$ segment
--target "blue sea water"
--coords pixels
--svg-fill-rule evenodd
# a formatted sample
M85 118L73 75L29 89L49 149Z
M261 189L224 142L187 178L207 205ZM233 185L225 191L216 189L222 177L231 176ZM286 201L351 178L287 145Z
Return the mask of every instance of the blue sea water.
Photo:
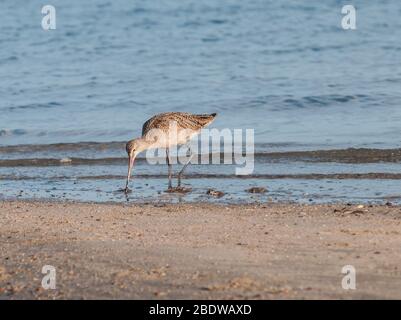
M255 129L256 143L315 145L327 147L398 147L401 118L401 1L353 1L357 11L357 30L342 30L341 25L341 8L348 1L270 1L266 0L149 1L100 0L96 1L50 1L56 8L57 30L44 31L41 27L43 1L0 1L0 145L95 141L124 141L140 133L142 123L155 113L166 111L219 112L215 127Z
M92 158L100 156L99 149L86 149L86 141L103 143L108 157L124 157L125 151L109 144L114 141L122 142L139 135L143 122L156 113L168 111L184 111L196 113L219 113L213 128L251 128L255 130L255 152L330 149L363 148L395 149L400 147L401 107L401 2L397 0L374 1L356 0L357 30L341 29L341 7L350 2L341 0L309 1L288 0L278 1L261 0L147 1L101 0L69 1L8 0L0 2L0 135L1 158L34 158L32 148L16 154L5 152L7 146L73 143L78 147L63 150L50 148L40 154L40 158L68 157L71 150L83 157ZM44 31L41 26L41 7L51 3L56 9L57 30ZM6 168L2 170L3 180L12 170ZM401 172L398 162L392 172ZM3 194L11 195L16 190L12 188ZM118 174L125 174L125 169L122 164ZM389 170L379 165L377 172ZM350 171L350 165L341 170Z

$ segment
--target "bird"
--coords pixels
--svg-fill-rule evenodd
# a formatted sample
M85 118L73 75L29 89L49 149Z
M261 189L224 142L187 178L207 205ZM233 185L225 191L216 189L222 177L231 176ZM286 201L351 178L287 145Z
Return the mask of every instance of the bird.
M142 130L142 136L131 140L126 143L126 151L128 155L128 170L126 182L125 193L130 192L128 187L131 176L131 173L135 159L139 153L149 149L158 148L166 148L166 160L168 167L168 190L172 190L172 166L169 154L169 149L173 146L178 145L182 145L187 143L204 128L212 122L218 113L206 114L193 114L186 112L164 112L156 115L147 120L143 125ZM193 155L189 147L190 156L178 174L178 183L177 188L181 188L181 177L185 169L191 160Z

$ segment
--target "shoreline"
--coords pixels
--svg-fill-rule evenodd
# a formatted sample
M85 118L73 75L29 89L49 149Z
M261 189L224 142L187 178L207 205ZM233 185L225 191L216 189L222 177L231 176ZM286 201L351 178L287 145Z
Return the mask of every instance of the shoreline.
M401 253L399 249L401 241L401 207L392 205L302 204L281 203L237 204L186 203L182 204L88 203L65 201L6 200L0 202L0 276L0 299L252 299L401 299ZM53 265L57 270L56 290L46 290L41 287L43 265ZM354 265L356 270L356 290L344 290L341 286L342 277L341 268L346 265Z

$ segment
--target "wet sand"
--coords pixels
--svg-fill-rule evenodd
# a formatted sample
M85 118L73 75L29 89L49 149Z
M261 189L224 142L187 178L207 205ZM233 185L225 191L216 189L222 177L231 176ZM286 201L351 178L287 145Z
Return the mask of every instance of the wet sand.
M401 299L401 207L389 205L373 206L337 205L263 204L254 205L170 204L133 205L19 201L2 201L0 207L0 299L118 299L214 299L327 299L366 299L370 298ZM341 270L344 265L353 265L356 270L356 290L344 290L341 285L342 277ZM53 265L56 269L56 290L46 290L41 287L43 265Z

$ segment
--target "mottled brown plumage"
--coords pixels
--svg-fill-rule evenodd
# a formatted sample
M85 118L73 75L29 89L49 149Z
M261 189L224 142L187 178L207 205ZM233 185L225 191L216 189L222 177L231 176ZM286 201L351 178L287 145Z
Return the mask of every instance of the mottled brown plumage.
M172 121L177 123L178 129L187 129L191 130L198 131L212 122L216 116L216 113L210 114L200 114L200 115L182 112L168 112L166 113L162 113L154 116L148 120L143 124L142 132L142 136L146 136L149 131L156 128L156 129L167 130L169 129L169 125Z
M172 189L171 180L171 166L169 158L169 147L179 144L183 144L187 142L195 135L199 133L201 129L205 127L213 121L217 114L194 114L182 112L168 112L155 115L144 123L142 129L142 137L128 141L126 148L129 157L128 164L128 173L125 191L128 192L128 185L135 157L141 152L150 148L157 148L161 147L166 148L166 155L169 172L169 189ZM188 161L178 175L178 186L180 186L182 173L189 162Z

